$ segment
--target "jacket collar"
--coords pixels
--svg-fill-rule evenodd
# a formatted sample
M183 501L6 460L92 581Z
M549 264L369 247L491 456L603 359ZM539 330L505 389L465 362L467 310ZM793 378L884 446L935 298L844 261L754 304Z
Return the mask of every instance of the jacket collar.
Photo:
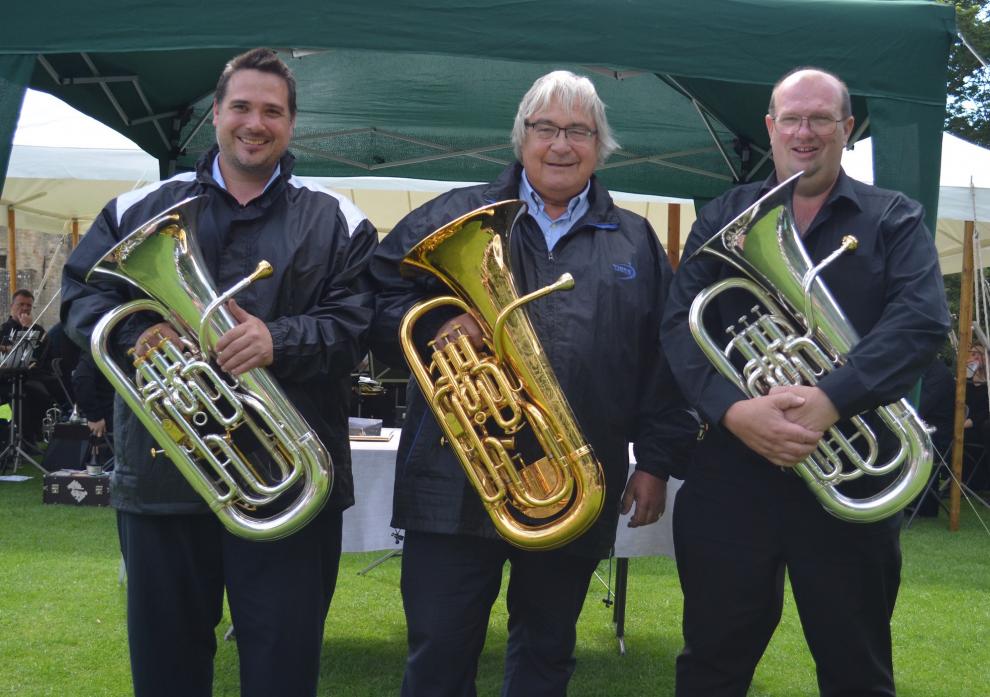
M619 218L610 195L607 190L599 181L596 176L592 175L588 193L589 211L579 224L608 229L616 229L619 224ZM515 161L501 172L499 176L484 189L483 196L487 202L492 203L505 200L519 198L520 184L523 170L522 163Z
M828 208L841 201L847 201L858 210L863 210L863 206L857 191L857 182L846 174L840 166L839 175L822 208ZM774 171L762 184L759 193L761 197L777 186L778 182L776 174Z
M282 190L291 177L294 168L295 158L290 151L286 151L279 160L280 172L278 176L255 201L267 203L275 193ZM222 190L222 188L212 175L213 164L219 152L219 147L215 144L198 159L196 166L197 181ZM225 194L230 195L225 190Z

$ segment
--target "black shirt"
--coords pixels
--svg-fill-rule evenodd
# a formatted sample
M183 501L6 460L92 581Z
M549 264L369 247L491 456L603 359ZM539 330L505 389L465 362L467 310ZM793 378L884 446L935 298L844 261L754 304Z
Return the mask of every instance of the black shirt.
M860 242L856 249L842 255L822 272L821 278L861 339L845 356L845 362L817 383L844 418L906 396L941 346L949 327L949 316L932 236L924 224L922 206L902 194L859 183L842 173L802 239L809 255L815 264L839 247L843 235L854 234ZM690 258L693 252L777 184L773 175L765 182L734 187L702 209L686 244L685 258L672 284L662 327L662 342L678 382L688 400L714 428L706 446L699 449L699 459L725 460L727 447L735 451L735 457L756 458L739 441L717 427L728 407L747 396L714 369L692 336L687 320L691 304L700 291L722 278L739 275L728 264L708 254ZM705 319L712 336L719 336L754 304L751 297L735 296L716 299Z

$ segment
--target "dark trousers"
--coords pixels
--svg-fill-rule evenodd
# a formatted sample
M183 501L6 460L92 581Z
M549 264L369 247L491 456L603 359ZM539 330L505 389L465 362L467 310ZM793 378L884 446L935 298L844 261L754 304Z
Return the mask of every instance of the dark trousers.
M422 533L407 531L403 550L401 588L407 624L409 650L401 693L405 697L464 697L476 695L475 682L479 657L484 644L491 608L498 595L505 561L511 563L507 600L509 614L503 697L518 696L551 697L566 694L566 687L575 667L576 626L597 560L554 552L525 552L501 541L462 536Z
M679 575L684 598L684 649L676 663L676 694L680 697L745 696L757 665L781 617L786 568L807 643L815 660L820 694L827 697L894 696L894 686L889 623L898 591L901 562L898 535L900 517L874 524L845 523L827 513L794 474L772 470L759 487L726 486L710 481L686 482L678 494L674 511L674 540Z
M324 624L335 587L341 548L341 511L324 510L308 526L287 538L271 542L250 542L228 533L212 515L147 515L118 512L118 530L127 572L127 616L132 675L136 697L196 697L212 695L213 662L216 651L215 629L222 618L223 596L226 588L238 648L242 697L310 697L316 694Z

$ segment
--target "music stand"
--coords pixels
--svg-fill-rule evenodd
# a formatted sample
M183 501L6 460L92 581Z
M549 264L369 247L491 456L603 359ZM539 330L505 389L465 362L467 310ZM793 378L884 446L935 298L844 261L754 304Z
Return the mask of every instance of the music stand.
M9 467L11 472L15 474L22 460L26 460L44 474L48 472L24 448L22 425L24 390L23 381L31 367L34 353L40 338L40 333L33 329L14 332L13 345L9 350L0 353L0 377L8 380L11 386L10 403L12 414L9 424L8 443L0 454L0 471L6 471Z

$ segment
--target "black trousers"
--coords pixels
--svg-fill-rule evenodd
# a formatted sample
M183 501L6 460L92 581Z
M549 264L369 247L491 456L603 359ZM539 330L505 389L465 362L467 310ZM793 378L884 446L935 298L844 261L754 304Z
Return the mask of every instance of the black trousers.
M554 552L524 552L502 541L463 536L407 532L403 549L401 588L407 624L409 650L401 693L405 697L474 697L478 660L484 644L491 608L499 593L505 561L511 563L507 600L509 619L502 697L550 697L566 695L566 687L575 667L576 626L597 560Z
M874 524L846 523L827 513L797 476L768 466L758 486L741 488L738 482L720 482L702 478L686 482L678 493L674 510L674 537L679 576L684 598L684 649L676 664L676 696L745 696L758 663L782 614L785 569L789 577L802 627L816 665L820 694L827 697L894 696L894 685L889 625L899 586L901 562L899 537L900 517Z
M243 697L311 697L316 694L324 625L335 586L341 549L341 511L324 510L306 527L287 538L271 542L250 542L228 533L213 515L174 516L118 513L118 530L127 572L127 625L135 697L207 697L212 694L215 629L222 618L223 596L226 588L238 648L241 690Z

